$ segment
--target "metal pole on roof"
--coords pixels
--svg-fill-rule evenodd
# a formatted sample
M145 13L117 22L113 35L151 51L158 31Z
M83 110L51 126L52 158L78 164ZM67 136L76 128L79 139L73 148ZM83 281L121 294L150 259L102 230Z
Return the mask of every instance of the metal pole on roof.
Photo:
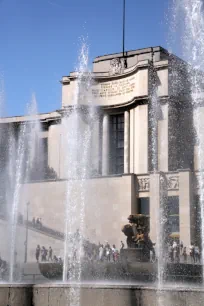
M125 23L126 19L125 21L126 13L126 0L123 0L123 59L125 56Z

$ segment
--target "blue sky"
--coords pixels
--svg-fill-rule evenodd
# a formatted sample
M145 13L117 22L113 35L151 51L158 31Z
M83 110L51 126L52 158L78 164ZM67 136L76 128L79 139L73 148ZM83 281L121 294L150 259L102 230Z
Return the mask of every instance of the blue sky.
M80 37L88 35L88 40L90 47L90 64L95 56L111 53L120 52L122 47L122 0L0 0L0 77L4 82L6 109L6 114L10 116L24 114L26 103L30 100L32 92L35 92L40 112L47 112L61 108L61 86L59 81L63 75L67 75L75 68L80 44ZM169 0L145 0L141 1L127 0L126 46L126 50L160 45L167 48L167 39L168 29L166 15L168 15Z

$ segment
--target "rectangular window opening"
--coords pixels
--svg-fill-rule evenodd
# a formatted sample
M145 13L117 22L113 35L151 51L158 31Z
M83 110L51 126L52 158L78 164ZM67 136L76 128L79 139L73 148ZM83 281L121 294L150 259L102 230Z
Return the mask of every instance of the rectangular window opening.
M124 114L117 114L119 115L114 115L110 116L111 129L110 130L110 169L112 174L120 174L124 173Z

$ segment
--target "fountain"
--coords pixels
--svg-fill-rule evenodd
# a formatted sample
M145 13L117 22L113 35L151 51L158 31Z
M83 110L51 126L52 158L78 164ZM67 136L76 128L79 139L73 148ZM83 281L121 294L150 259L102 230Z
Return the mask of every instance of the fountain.
M39 262L39 268L42 275L53 282L38 284L32 290L34 306L68 305L73 306L92 306L115 305L119 306L140 305L144 306L183 305L193 306L196 300L197 305L202 305L204 299L203 280L204 248L204 195L203 186L204 178L202 153L204 149L203 98L203 50L204 32L203 5L201 0L184 0L174 3L174 26L180 11L185 22L185 33L181 35L184 55L189 64L184 63L180 60L179 68L176 57L163 50L162 59L154 52L158 48L142 51L142 60L135 63L134 67L125 67L123 58L108 58L110 71L99 71L97 57L93 74L88 70L88 48L84 41L79 56L79 67L64 82L73 89L66 93L66 99L72 90L72 99L53 115L59 126L60 141L54 146L59 146L60 164L55 166L57 183L65 185L64 210L64 229L60 237L63 244L63 257L54 262ZM202 263L174 262L168 257L169 230L168 199L171 195L186 199L182 179L182 169L170 170L170 166L162 163L165 133L159 125L164 121L163 102L168 104L168 115L167 130L169 144L173 142L171 119L176 100L188 96L188 108L193 112L196 148L197 168L190 170L199 170L198 179L199 206L200 210L195 219L201 215ZM10 190L6 189L7 203L12 202L12 211L10 217L10 236L9 283L17 281L15 259L16 247L22 247L22 239L18 233L18 214L24 207L20 203L22 183L30 182L31 177L38 178L44 175L40 174L41 164L37 159L44 154L39 141L39 136L42 130L36 115L36 102L33 96L27 119L20 124L18 140L13 129L9 129L8 161L5 172L10 185ZM127 238L127 248L122 247L119 251L107 241L103 242L98 237L106 237L100 233L110 221L112 225L111 230L116 233L115 237L122 232L114 230L123 224L122 231ZM126 193L131 193L130 207L119 206L120 199L118 195L122 185L114 185L108 178L117 181L126 176L131 176L130 190ZM105 199L102 203L109 201L109 205L114 207L112 216L96 214L93 210L98 209L102 213L102 207L97 208L97 202L89 208L89 202L94 192ZM142 204L138 201L150 197L150 205L155 205L155 237L152 243L149 213L140 213ZM168 65L170 81L168 100L163 94L163 101L160 97L162 75L158 72ZM95 122L102 129L101 144L96 155L99 168L94 170L92 151L96 140L94 134ZM136 98L135 84L146 68L149 84L147 92ZM119 169L117 173L108 167L115 157L118 161L125 160L126 165L122 164L125 174ZM146 118L143 106L147 106L147 132L150 137L146 140L138 132ZM147 144L149 163L145 174L141 171L147 166L143 158ZM88 222L95 224L95 231L89 242ZM103 192L97 190L96 178L105 182ZM125 151L124 156L109 151L114 142L117 146L118 152ZM185 81L180 79L179 70L185 71ZM110 200L107 193L116 192L116 197ZM186 151L182 141L178 152ZM126 213L130 214L128 218L129 224L124 225ZM178 149L174 147L168 150L167 155ZM109 119L115 113L122 117ZM128 189L128 183L123 190L122 197ZM136 154L138 144L143 150ZM95 105L101 105L101 115ZM50 122L45 133L50 133ZM41 117L49 122L50 116ZM137 103L137 107L133 108L131 103ZM102 157L103 161L102 166L98 160ZM170 181L171 172L176 172ZM116 120L118 125L118 135L116 131ZM92 220L86 215L92 213ZM105 97L107 104L100 100ZM124 118L120 115L125 110ZM107 67L103 62L101 68ZM15 167L15 175L11 174ZM106 56L100 61L105 62ZM191 202L189 207L194 210ZM128 97L123 102L123 96ZM109 130L114 136L110 137ZM141 106L142 112L137 110ZM140 54L138 50L137 61ZM179 161L184 158L182 154ZM42 188L47 188L45 183Z
M9 272L9 280L11 283L15 281L15 271L17 251L24 241L18 241L18 248L17 245L17 237L19 217L19 213L21 187L22 181L26 181L30 179L30 176L33 170L39 171L39 169L34 169L37 156L42 153L38 150L37 152L40 129L39 119L38 121L37 117L37 113L36 100L33 94L30 105L28 105L28 121L20 124L19 131L19 136L17 140L17 149L15 153L14 135L10 130L10 136L8 168L10 179L9 191L6 193L10 193L9 197L12 201L11 213L9 217L10 221L10 249ZM11 167L15 164L15 172L14 179L11 174Z
M83 244L85 209L85 180L90 176L90 150L92 134L92 123L94 119L94 107L90 98L90 88L92 80L91 74L88 70L88 48L85 42L83 42L81 51L79 55L79 66L76 70L77 82L75 91L73 104L70 109L66 110L62 121L63 130L64 132L62 136L66 154L65 161L65 176L67 179L65 207L65 233L64 250L63 273L63 282L75 282L79 284L81 282L83 258ZM80 305L80 284L79 287L72 287L70 292L71 296L71 305L75 306ZM76 181L77 183L77 192L76 189Z
M153 288L156 292L154 297L155 305L163 305L167 298L167 305L173 301L171 295L173 288L171 284L166 288L166 281L189 281L190 276L196 281L201 279L201 267L188 264L169 263L167 258L168 228L168 215L167 199L168 181L165 172L158 172L158 145L163 146L158 143L157 130L161 109L157 92L157 86L155 72L153 68L151 69L152 77L152 88L150 94L150 111L151 165L152 175L151 188L159 192L156 196L158 208L156 215L157 237L156 241L157 253L157 259L150 263L150 250L155 255L151 240L148 235L147 217L140 215L129 215L130 224L123 227L123 231L128 238L128 248L120 251L121 261L118 263L87 263L84 259L84 244L83 246L85 227L85 196L86 180L89 174L88 154L91 141L91 135L92 109L88 103L90 98L89 93L90 86L92 85L91 78L87 71L86 65L82 65L82 70L77 71L78 81L75 91L74 102L72 106L63 110L63 127L66 132L63 136L63 144L66 149L67 155L65 161L65 174L67 179L66 196L66 214L65 231L64 264L60 263L44 263L40 264L40 269L42 274L49 279L58 279L63 278L63 284L58 285L69 300L69 305L86 305L90 299L82 299L89 291L101 293L101 289L108 288L114 292L112 297L115 301L116 288L123 290L118 281L125 280L129 282L141 281L144 276L148 276L144 281L157 280ZM88 116L90 125L87 131L82 124L81 116ZM180 291L174 291L175 299L182 305ZM100 281L99 287L89 283L92 281ZM36 290L46 291L46 286L43 286L43 290L39 285ZM149 305L145 298L140 297L145 305ZM143 224L141 228L139 227L138 220L142 220ZM106 285L110 279L114 283ZM36 298L38 306L40 302L40 298ZM76 183L77 181L78 187L76 197ZM135 231L141 231L141 233L135 235ZM50 286L52 292L54 285Z
M191 98L191 103L194 115L195 142L197 146L196 148L197 154L197 164L195 167L199 172L198 178L199 198L199 207L200 211L197 216L197 218L201 218L201 243L202 265L204 262L204 193L203 186L204 178L203 173L204 165L203 161L204 139L203 110L203 83L204 57L204 12L203 1L199 0L183 0L179 2L174 1L173 12L173 25L172 32L175 33L180 21L184 20L184 26L179 32L182 38L180 46L179 42L180 38L175 35L175 39L182 51L184 58L189 64L187 68L187 73L189 85L189 94Z
M167 186L165 173L157 170L160 168L159 161L159 147L163 149L162 136L158 137L159 121L162 116L162 107L158 92L159 81L158 77L157 72L154 66L154 62L155 56L152 48L152 59L150 69L150 82L151 86L150 90L149 111L149 115L150 133L149 131L150 139L150 169L153 173L152 180L152 189L158 190L159 194L158 193L157 198L158 206L156 214L156 245L157 267L157 271L156 275L157 281L157 295L158 305L161 306L163 305L163 299L161 295L161 291L164 286L164 274L167 269L166 265L167 257L165 245L167 243L166 222L166 218L167 198L168 200L167 191Z

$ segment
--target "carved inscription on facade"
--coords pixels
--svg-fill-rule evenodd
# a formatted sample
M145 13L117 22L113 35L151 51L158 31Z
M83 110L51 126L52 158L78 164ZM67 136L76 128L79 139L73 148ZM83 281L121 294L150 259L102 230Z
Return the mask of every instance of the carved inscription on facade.
M94 97L95 98L109 98L126 95L132 93L134 93L136 85L135 79L136 81L136 76L134 75L135 76L127 77L128 78L113 81L105 82L99 84L95 86L96 87L92 89L92 94Z

